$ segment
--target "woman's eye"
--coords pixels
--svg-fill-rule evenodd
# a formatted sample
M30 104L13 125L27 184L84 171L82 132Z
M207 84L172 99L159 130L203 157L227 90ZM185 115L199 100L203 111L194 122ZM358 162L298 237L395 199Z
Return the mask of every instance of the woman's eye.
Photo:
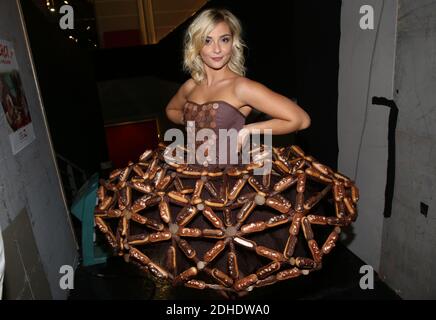
M230 40L230 38L224 38L222 40L224 43L228 43Z
M211 39L206 39L205 42L205 44L210 44L211 43Z

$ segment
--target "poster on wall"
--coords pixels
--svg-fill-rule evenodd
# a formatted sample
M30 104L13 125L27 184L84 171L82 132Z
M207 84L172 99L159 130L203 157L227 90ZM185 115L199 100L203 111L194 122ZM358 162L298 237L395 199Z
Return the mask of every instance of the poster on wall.
M34 140L35 136L29 110L27 101L22 83L14 49L12 43L4 40L0 40L0 98L1 110L3 110L6 121L10 129L9 138L11 145L13 154L17 154Z

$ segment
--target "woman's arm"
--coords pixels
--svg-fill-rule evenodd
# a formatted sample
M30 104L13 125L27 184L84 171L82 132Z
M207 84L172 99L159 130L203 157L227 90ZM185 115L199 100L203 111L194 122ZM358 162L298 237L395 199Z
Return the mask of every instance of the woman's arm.
M166 107L166 114L169 120L177 124L184 124L183 117L183 107L187 101L187 97L192 90L195 86L195 82L191 79L189 79L183 84L169 102Z
M265 129L271 129L273 135L278 135L285 134L304 129L310 126L310 117L304 110L291 100L271 90L257 82L244 78L239 78L235 84L235 94L243 103L252 107L272 117L273 119L265 121L249 124L243 127L251 133L257 129L262 133Z

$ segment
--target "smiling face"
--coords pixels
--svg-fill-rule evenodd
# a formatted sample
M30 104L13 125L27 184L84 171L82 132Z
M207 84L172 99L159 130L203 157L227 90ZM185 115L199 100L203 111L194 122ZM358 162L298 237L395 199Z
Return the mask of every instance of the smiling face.
M219 22L215 27L207 36L203 47L200 52L201 59L206 66L212 69L218 70L226 66L232 56L233 39L230 28L226 22Z

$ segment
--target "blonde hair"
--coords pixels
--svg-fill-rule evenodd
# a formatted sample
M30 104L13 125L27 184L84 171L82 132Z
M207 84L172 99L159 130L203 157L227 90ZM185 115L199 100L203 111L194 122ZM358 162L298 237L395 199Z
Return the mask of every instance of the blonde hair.
M208 35L219 22L226 22L230 29L233 39L232 54L228 64L229 68L238 75L244 76L245 74L244 42L241 37L242 29L239 21L230 11L223 9L207 9L199 14L193 21L188 28L185 34L184 45L184 57L183 66L185 71L189 73L196 83L200 83L204 78L205 74L203 62L200 56L200 52L204 45Z

